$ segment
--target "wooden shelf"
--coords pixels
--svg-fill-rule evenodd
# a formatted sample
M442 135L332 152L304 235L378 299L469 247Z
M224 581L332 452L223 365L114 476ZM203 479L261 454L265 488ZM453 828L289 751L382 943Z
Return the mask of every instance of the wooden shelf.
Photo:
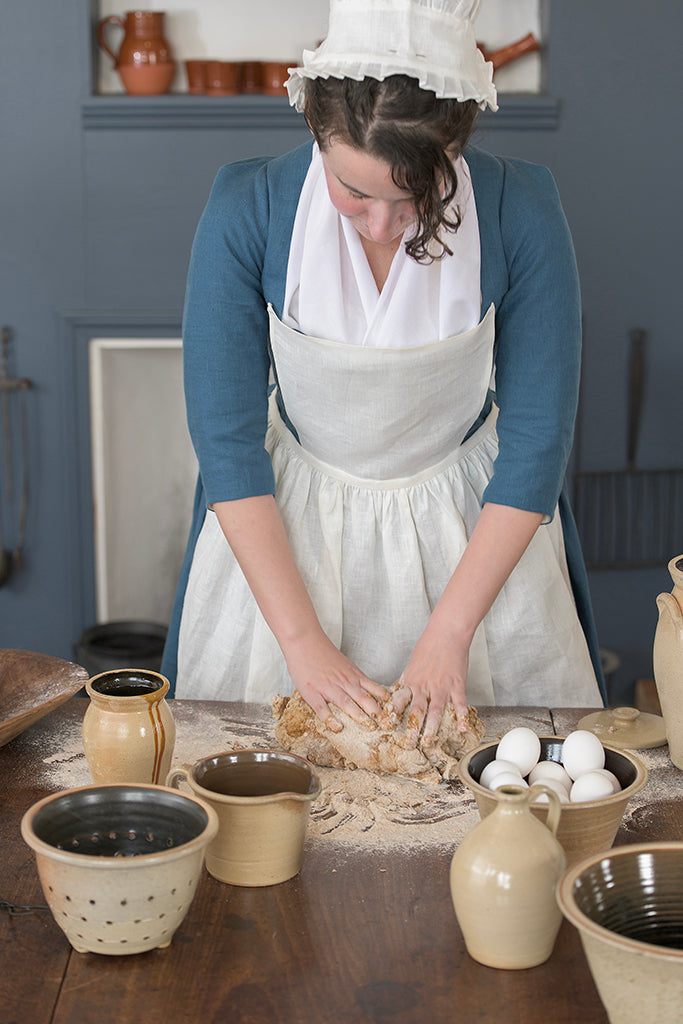
M85 130L163 130L292 129L301 123L301 116L290 106L286 97L258 95L240 95L232 97L217 97L183 94L144 97L118 94L91 96L82 102L82 125ZM559 120L559 102L556 98L529 94L499 95L499 109L497 113L484 112L480 117L480 127L486 130L555 131Z

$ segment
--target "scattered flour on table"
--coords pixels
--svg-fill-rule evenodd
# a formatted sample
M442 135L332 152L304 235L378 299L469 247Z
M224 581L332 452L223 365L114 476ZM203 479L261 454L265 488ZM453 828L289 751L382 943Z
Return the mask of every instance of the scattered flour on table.
M408 849L429 846L442 846L452 850L480 819L474 798L459 781L430 784L388 774L378 774L358 769L334 769L313 766L322 783L322 794L312 805L306 841L321 845L352 846L356 849L377 850L399 847ZM194 712L190 721L181 716L176 718L176 738L172 766L191 765L201 758L232 749L273 749L278 746L270 726L236 734L233 723L222 722L213 715ZM89 784L91 780L83 750L80 726L68 723L50 734L49 745L43 735L41 742L44 773L39 782L52 792Z

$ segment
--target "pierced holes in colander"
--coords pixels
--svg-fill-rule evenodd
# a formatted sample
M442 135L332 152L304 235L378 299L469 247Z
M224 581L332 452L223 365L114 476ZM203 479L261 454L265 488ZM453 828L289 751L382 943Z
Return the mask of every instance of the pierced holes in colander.
M142 845L149 847L155 852L164 848L169 849L173 848L178 844L172 835L161 836L151 831L141 831L132 828L122 831L92 832L85 836L75 836L64 840L55 844L58 849L69 849L87 853L94 847L98 847L103 854L118 857L131 857L143 852ZM134 849L111 848L111 844L136 844Z

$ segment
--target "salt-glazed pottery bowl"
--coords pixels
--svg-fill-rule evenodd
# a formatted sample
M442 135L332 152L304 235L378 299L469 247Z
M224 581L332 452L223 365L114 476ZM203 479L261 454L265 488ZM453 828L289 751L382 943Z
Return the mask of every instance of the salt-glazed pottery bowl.
M219 830L215 811L195 798L157 785L116 785L90 786L55 793L34 804L24 815L20 826L23 839L35 852L37 867L45 899L56 921L76 951L114 955L133 954L168 945L190 907L201 873L206 847Z
M683 1004L683 842L658 842L625 846L586 858L569 869L562 878L557 890L557 899L562 913L578 930L590 970L611 1024L677 1024L681 1019Z
M288 752L251 749L225 752L204 758L193 765L173 768L167 777L167 786L174 786L184 779L198 797L216 811L219 822L219 833L206 850L206 867L210 874L222 882L243 886L267 886L285 881L298 873L302 864L303 849L311 804L321 793L321 783L308 761Z
M613 772L621 784L622 791L608 797L577 803L563 804L557 837L565 852L568 867L587 855L610 849L630 798L642 788L647 780L647 770L640 760L630 752L619 750L603 743L605 751L605 768ZM474 792L481 818L491 813L500 801L496 791L491 791L480 784L479 779L486 764L495 759L498 743L487 743L466 754L458 766L458 775L465 785ZM541 737L541 759L561 762L562 737ZM531 810L540 820L545 821L548 807L532 803Z

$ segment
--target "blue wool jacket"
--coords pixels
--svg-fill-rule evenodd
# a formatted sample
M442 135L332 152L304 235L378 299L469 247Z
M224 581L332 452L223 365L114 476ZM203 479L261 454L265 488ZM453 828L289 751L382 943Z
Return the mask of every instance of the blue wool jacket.
M494 397L498 408L499 455L483 500L553 515L559 501L568 560L577 606L604 697L600 662L583 561L571 513L562 490L572 440L579 385L581 334L579 284L572 242L553 179L547 169L523 161L498 158L470 146L465 153L475 194L481 244L481 315L493 302L496 310L495 397L491 392L472 431L485 419ZM221 168L195 235L188 277L183 328L184 375L189 428L200 466L191 533L179 583L162 668L174 686L179 622L192 557L208 503L275 492L272 467L264 443L267 426L268 383L271 361L268 335L267 303L281 318L291 235L301 189L310 163L312 142L276 159L258 158ZM296 432L282 407L284 420Z

